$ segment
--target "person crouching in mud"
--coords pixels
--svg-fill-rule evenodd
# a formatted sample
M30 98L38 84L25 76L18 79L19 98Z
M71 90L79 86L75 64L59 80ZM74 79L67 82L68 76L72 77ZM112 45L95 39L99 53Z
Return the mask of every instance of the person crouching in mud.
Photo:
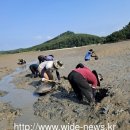
M54 56L52 55L43 56L45 55L39 55L38 58L39 64L45 61L54 61Z
M90 49L89 52L88 50L84 58L85 61L90 61L91 57L95 57L95 60L98 60L98 57L93 50L94 49Z
M58 80L59 82L61 78L60 79L60 74L58 70L61 68L63 68L63 64L62 61L44 61L46 62L42 62L40 65L39 63L38 70L40 74L43 82L44 81L55 80L54 77L55 79L53 71L54 73L55 71L56 77Z
M29 66L29 70L30 69L32 73L32 77L36 78L37 77L39 76L38 68L38 64L32 64Z
M86 67L81 63L77 65L75 69L70 72L68 76L68 79L77 97L80 102L83 102L83 96L85 96L87 98L89 105L94 104L95 100L94 101L95 91L98 85L99 87L100 85L100 80L99 82L98 76L95 70L93 72L87 67ZM91 83L91 87L90 85Z
M60 61L44 61L46 62L42 62L38 67L38 70L41 76L43 82L40 83L42 83L41 85L43 86L40 86L36 89L35 93L40 94L47 94L47 93L57 89L58 86L57 85L61 84L60 79L61 79L60 75L58 71L60 68L63 68L63 63ZM57 80L58 78L58 82Z

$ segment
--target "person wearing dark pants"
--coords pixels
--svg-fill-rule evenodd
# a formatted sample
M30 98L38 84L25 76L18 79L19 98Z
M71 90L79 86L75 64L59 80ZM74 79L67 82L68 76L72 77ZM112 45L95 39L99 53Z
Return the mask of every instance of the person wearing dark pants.
M31 71L34 78L38 77L39 74L38 69L38 64L31 64L29 67Z
M98 81L99 83L99 81L93 72L88 68L84 66L80 67L81 65L79 67L75 67L77 68L73 70L69 73L68 78L69 81L79 101L83 101L83 97L84 95L87 99L89 104L93 103L94 101L94 92L96 88L99 84ZM88 85L90 84L93 86Z
M81 74L75 71L73 71L69 74L68 78L71 85L76 95L80 102L81 101L83 100L83 95L87 98L89 102L93 102L92 88L90 87L86 79L84 78L83 77Z

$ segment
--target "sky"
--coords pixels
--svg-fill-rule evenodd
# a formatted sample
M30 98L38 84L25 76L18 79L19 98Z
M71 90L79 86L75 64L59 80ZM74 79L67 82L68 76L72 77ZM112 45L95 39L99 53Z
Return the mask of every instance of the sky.
M102 36L107 36L113 32L121 29L125 26L130 22L130 0L0 0L0 51L31 47L40 44L57 36L62 33L67 31L71 31L75 33L82 33L95 35Z

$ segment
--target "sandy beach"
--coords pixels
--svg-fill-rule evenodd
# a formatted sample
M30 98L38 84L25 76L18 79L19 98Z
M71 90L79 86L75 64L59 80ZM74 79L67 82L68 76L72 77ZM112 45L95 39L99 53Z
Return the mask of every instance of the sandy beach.
M87 105L80 104L76 101L75 96L73 92L70 88L68 81L62 79L62 85L55 91L44 96L36 97L35 101L32 105L33 114L37 117L44 121L54 123L54 121L58 121L64 124L70 123L71 124L73 123L82 125L86 124L87 125L93 124L94 125L98 125L100 124L107 125L108 123L115 124L117 130L130 130L130 41L125 41L123 42L100 45L91 45L82 47L74 48L59 50L31 52L4 55L0 55L0 62L1 60L0 69L0 81L2 85L3 85L3 77L7 76L17 70L15 69L21 67L20 72L13 75L12 81L10 81L10 84L13 84L16 88L20 90L29 91L32 95L39 83L40 78L31 78L30 75L31 73L28 67L31 63L38 63L37 59L38 55L44 55L53 54L55 57L55 59L62 60L64 64L64 69L60 69L61 76L67 76L71 70L75 68L78 63L82 63L89 67L92 70L96 70L103 75L104 80L101 83L101 88L104 88L108 90L108 94L98 105L93 108L91 108ZM15 119L19 117L23 113L20 107L16 108L9 103L1 101L1 97L8 95L9 91L4 95L2 94L4 85L0 87L1 92L0 97L0 126L1 130L13 129L13 124L16 120ZM84 60L84 56L87 50L91 49L90 48L94 49L99 58L98 60L91 59L90 61L86 62ZM19 58L25 59L27 63L26 65L18 65L17 63ZM4 115L8 112L8 116ZM3 123L6 124L8 125L3 125Z

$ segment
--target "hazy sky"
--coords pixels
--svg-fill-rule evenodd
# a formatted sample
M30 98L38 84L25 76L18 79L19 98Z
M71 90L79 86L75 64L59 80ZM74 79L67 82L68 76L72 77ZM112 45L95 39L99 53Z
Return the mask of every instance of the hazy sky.
M92 34L100 36L105 36L113 32L122 28L130 22L130 0L0 0L0 50L8 50L12 49L30 47L39 44L52 38L66 31L72 31L76 33L83 33Z

